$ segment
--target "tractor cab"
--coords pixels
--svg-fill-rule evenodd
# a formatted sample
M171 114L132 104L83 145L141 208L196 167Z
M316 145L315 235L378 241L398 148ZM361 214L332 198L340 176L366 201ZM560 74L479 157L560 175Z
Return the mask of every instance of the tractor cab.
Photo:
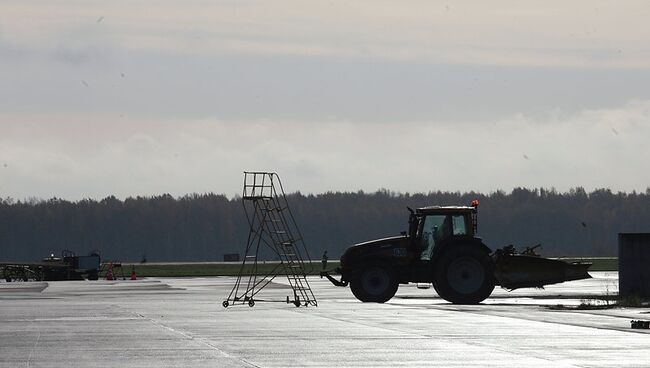
M411 240L411 246L414 251L418 253L419 260L428 262L432 259L434 252L440 252L449 244L459 240L475 239L477 227L476 217L477 213L476 206L432 206L430 207L419 208L415 211L409 209L411 213L409 219L409 237Z

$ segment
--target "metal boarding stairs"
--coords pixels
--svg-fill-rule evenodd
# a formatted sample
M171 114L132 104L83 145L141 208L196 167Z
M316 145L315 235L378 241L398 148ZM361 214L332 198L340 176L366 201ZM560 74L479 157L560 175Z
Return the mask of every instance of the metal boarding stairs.
M286 297L286 303L291 303L297 306L317 306L317 302L306 277L305 258L311 263L307 249L289 206L279 176L271 172L244 172L244 186L242 198L245 212L250 228L243 260L235 284L228 297L222 304L225 307L238 304L247 304L252 308L256 301L269 301L256 298L257 294L279 276L285 275L294 295ZM271 250L272 254L278 258L280 263L265 263L261 268L258 257L264 246Z

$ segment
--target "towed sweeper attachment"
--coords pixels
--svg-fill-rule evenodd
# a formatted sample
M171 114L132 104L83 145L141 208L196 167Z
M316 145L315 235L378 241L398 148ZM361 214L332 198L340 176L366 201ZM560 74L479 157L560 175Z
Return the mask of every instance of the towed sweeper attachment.
M533 250L541 245L526 249L523 253L517 253L514 246L510 245L498 250L494 252L492 256L494 263L494 277L496 278L497 284L506 289L512 290L520 288L537 287L542 287L546 285L576 280L591 278L587 271L592 264L590 263L574 262L570 263L560 260L544 258L535 253Z

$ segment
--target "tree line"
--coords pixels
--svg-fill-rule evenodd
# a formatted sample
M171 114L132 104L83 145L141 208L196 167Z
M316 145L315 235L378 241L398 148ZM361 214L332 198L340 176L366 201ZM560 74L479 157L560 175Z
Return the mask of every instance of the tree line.
M397 234L407 229L407 205L414 208L431 205L469 205L474 198L480 200L478 233L492 250L512 243L520 248L541 243L543 256L615 256L617 252L617 234L621 232L650 232L650 188L643 193L612 192L608 189L599 189L588 193L580 187L563 193L552 189L517 188L508 193L497 191L489 194L438 191L412 194L380 190L374 193L356 192L330 192L316 195L288 194L287 199L303 235L312 259L318 259L326 249L330 258L337 257L351 244ZM58 255L64 249L83 255L98 249L104 259L132 261L221 261L226 253L243 253L249 229L241 198L210 193L188 195L177 198L167 195L118 199L112 196L99 200L69 201L55 198L47 200L26 200L0 199L0 261L35 261L52 253Z

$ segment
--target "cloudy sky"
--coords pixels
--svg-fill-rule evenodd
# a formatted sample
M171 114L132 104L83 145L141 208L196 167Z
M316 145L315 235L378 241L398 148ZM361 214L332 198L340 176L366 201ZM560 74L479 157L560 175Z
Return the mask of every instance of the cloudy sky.
M440 190L508 191L514 187L597 188L645 191L650 184L650 5L645 1L484 2L388 1L73 1L4 0L0 6L0 197L72 199L214 192L233 196L241 191L242 170L278 171L287 189L311 194L334 190L375 190L382 188L405 192Z

